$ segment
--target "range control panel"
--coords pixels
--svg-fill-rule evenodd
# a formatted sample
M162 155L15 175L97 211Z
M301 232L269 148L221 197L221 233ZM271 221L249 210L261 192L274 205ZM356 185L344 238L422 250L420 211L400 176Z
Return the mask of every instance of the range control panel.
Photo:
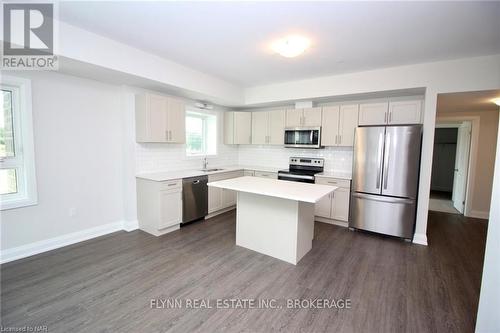
M296 157L290 157L289 160L289 164L292 165L312 166L323 167L324 165L324 159L320 158L316 158Z

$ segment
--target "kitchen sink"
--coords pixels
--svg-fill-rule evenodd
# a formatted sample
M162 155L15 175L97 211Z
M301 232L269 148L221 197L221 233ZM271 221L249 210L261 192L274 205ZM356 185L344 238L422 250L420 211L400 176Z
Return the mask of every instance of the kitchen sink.
M225 170L221 168L210 168L208 169L202 169L199 171L207 172L211 172Z

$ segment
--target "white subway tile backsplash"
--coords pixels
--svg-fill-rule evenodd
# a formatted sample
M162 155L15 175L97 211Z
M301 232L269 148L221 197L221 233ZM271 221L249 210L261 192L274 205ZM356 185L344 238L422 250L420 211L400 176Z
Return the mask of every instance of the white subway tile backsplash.
M325 171L333 172L346 173L350 174L352 170L353 149L348 147L328 147L320 149L306 149L286 148L279 146L240 145L238 151L238 163L242 165L258 165L281 168L286 168L290 157L294 156L303 157L325 158Z

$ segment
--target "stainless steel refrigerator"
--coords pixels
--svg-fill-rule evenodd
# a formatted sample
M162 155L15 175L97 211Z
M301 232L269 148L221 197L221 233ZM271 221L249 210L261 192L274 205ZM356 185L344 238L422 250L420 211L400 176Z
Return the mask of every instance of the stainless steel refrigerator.
M422 131L422 125L402 126L358 127L355 133L353 170L349 227L410 239L413 237L416 215L416 207L419 175Z

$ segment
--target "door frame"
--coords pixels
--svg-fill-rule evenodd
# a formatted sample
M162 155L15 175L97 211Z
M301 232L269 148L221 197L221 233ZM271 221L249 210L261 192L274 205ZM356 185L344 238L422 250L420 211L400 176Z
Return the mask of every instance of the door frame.
M471 138L469 156L469 165L467 175L465 203L464 212L464 216L479 218L484 218L484 216L478 216L472 211L473 191L472 184L474 184L476 176L476 170L479 135L480 116L451 116L441 115L436 118L435 128L458 127L463 121L471 121Z

